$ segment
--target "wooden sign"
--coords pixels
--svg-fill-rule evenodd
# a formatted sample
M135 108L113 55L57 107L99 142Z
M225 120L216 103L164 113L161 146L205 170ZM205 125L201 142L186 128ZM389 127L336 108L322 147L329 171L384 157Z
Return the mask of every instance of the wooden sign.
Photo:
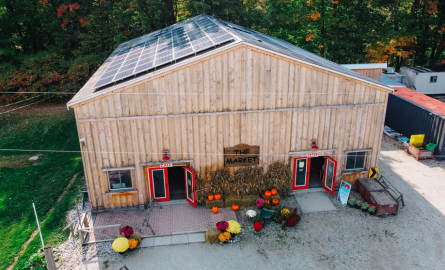
M259 158L260 146L252 146L245 144L239 144L233 147L224 148L224 167L240 167L258 165L259 163Z
M318 157L318 152L313 152L315 153L308 153L307 156L309 158Z

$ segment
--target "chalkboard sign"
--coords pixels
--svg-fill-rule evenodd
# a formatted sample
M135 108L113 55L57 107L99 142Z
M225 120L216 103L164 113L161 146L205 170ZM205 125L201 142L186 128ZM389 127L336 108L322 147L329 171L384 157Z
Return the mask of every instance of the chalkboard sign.
M344 205L346 205L348 201L352 185L342 180L338 194L337 198L338 199L336 200Z
M257 165L259 164L259 160L260 146L253 146L245 144L239 144L233 147L224 148L224 167L241 167Z

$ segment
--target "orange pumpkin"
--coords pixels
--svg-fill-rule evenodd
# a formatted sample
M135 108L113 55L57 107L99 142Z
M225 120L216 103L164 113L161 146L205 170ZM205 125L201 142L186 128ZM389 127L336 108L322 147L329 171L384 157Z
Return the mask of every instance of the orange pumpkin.
M239 205L235 204L232 205L232 210L235 211L239 210Z
M208 199L209 201L213 201L214 200L214 196L215 195L212 194L208 195Z
M277 194L277 190L276 189L272 189L271 192L272 196L278 195Z
M221 199L221 194L220 193L216 193L214 196L215 200L217 200Z
M219 213L218 212L218 207L214 206L212 209L212 212L215 214Z
M274 199L272 200L273 204L274 205L278 205L279 204L279 200L278 199Z
M265 205L266 205L270 204L270 200L265 199L267 200L265 200Z
M265 196L266 197L271 197L271 191L267 190L267 192L266 190L264 194Z

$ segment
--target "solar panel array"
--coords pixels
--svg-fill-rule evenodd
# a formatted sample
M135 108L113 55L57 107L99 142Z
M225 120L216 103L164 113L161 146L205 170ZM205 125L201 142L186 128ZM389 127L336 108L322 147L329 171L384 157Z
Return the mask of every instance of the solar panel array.
M202 15L141 37L126 43L120 50L107 69L96 83L93 88L96 89L137 74L174 61L207 49L212 47L235 39L232 34L208 17Z

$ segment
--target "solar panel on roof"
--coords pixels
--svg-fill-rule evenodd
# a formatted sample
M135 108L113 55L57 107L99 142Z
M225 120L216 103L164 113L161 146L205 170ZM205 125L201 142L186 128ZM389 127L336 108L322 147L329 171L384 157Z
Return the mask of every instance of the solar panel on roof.
M206 16L199 16L166 28L141 37L123 44L121 48L109 66L96 83L93 88L94 89L105 86L140 73L180 59L234 39L236 38L218 23Z

